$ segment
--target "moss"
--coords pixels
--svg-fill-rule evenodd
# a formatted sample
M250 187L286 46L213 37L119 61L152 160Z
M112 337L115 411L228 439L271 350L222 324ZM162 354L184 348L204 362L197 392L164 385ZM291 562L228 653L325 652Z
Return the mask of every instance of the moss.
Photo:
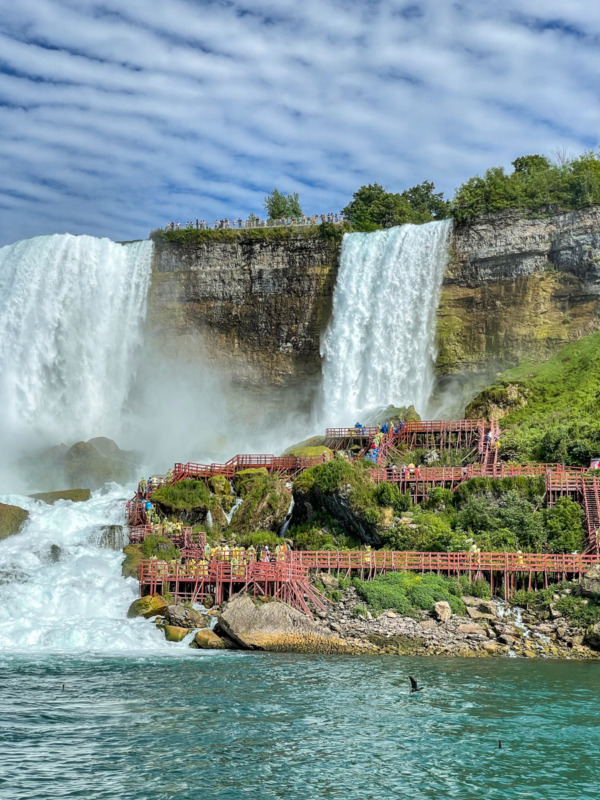
M283 455L292 455L297 449L301 449L307 447L315 447L322 448L326 447L326 436L314 436L307 439L297 443L291 446L285 451Z
M195 509L200 507L209 508L212 504L210 493L202 481L188 480L184 480L177 483L161 487L152 494L152 500L168 511L172 512Z
M141 546L141 551L143 558L157 557L169 561L174 559L178 560L180 555L177 549L168 538L157 534L148 534L145 538Z
M268 470L264 467L260 467L258 468L250 468L238 471L234 477L233 482L236 492L243 497L258 476L268 476Z
M140 561L144 558L141 544L129 544L122 549L126 557L122 563L121 571L124 578L130 577L139 578L139 567Z
M333 458L333 451L327 447L322 445L315 445L313 446L299 446L286 451L286 455L294 456L298 458L311 459L319 458L322 459L324 453L326 461Z
M290 502L290 495L281 479L258 473L246 482L240 492L244 499L233 518L229 528L233 532L239 534L246 534L262 530L278 531L287 513Z
M167 607L167 599L158 594L156 595L149 595L135 600L130 606L127 614L128 618L135 618L141 616L147 619L151 617L165 614Z
M216 495L230 495L231 491L231 487L229 482L224 476L220 475L215 475L209 478L208 483L211 491Z
M37 493L29 496L34 499L39 500L48 504L53 504L59 500L69 500L73 502L83 502L90 499L91 493L89 489L70 489L61 491L51 492Z
M29 516L29 512L19 507L0 503L0 540L10 537L19 533L24 523Z

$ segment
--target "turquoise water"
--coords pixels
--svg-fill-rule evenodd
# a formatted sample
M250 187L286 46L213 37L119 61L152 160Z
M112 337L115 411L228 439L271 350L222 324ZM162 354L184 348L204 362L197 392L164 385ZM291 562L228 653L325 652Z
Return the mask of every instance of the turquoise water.
M182 658L136 657L74 659L52 655L36 661L20 657L0 658L2 721L0 728L0 798L10 800L60 798L163 800L202 798L345 798L448 798L498 800L517 798L597 799L597 755L600 749L597 706L600 695L600 667L594 663L538 661L331 657L208 652ZM408 695L409 672L428 688L415 695Z

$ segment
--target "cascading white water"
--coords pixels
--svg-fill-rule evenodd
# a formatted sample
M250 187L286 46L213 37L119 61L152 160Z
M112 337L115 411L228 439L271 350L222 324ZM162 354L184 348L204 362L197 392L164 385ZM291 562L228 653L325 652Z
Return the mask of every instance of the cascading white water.
M419 225L408 225L366 234L355 233L344 235L339 272L334 295L332 320L322 342L323 376L320 403L321 423L347 425L364 412L389 405L402 406L413 404L420 413L424 413L432 390L436 316L441 284L448 256L448 240L452 224L450 220Z
M8 440L10 434L18 442L31 435L58 442L101 435L117 436L122 412L135 370L135 356L140 346L150 275L152 243L147 241L121 246L109 240L68 234L35 237L0 249L0 406L2 410L0 440Z
M190 653L194 651L165 643L163 633L141 619L127 619L127 610L137 595L138 583L133 577L126 580L120 576L123 553L99 546L100 534L107 525L124 523L124 502L131 493L113 484L103 492L95 492L89 501L77 503L62 501L49 505L26 497L11 495L0 496L0 502L18 505L28 510L30 515L21 532L0 542L0 651L4 654L22 652L100 653L147 652Z

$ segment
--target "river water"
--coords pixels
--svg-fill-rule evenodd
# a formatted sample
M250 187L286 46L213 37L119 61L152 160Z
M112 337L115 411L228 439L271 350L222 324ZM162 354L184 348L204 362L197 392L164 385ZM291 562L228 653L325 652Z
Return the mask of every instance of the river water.
M309 798L412 798L505 800L515 798L597 799L597 755L600 744L597 710L600 671L594 663L506 660L327 657L272 654L193 652L178 657L141 655L137 657L0 656L3 720L0 730L0 797L12 800L62 798L137 800L187 800L193 798L282 798L302 800ZM427 688L414 696L408 694L408 673L415 675Z

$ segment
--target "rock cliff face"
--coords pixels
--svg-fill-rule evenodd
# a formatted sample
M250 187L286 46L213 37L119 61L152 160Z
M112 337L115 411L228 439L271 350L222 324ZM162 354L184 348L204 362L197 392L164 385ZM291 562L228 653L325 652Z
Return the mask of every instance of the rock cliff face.
M303 404L320 377L319 338L329 319L339 259L339 244L298 232L288 238L265 240L250 237L189 245L161 243L156 244L149 314L152 338L169 357L195 361L200 358L223 369L241 387L288 387ZM600 328L600 207L563 214L552 210L543 218L528 218L521 212L508 212L478 219L453 231L451 257L443 285L437 325L438 354L436 368L440 393L457 380L460 385L455 398L469 399L499 371L529 358L540 360L549 357L563 345Z
M320 372L319 342L321 332L329 318L338 262L338 243L307 236L301 232L284 239L265 240L241 236L236 241L217 241L192 245L158 243L156 247L149 307L152 334L162 350L172 357L195 359L201 351L208 361L228 372L235 382L244 386L298 384L313 381Z
M451 257L443 285L437 325L438 354L436 369L442 389L449 375L461 375L465 393L483 386L496 372L528 359L541 360L549 357L565 344L600 328L600 208L594 207L583 211L566 213L551 212L543 218L527 218L518 212L506 212L481 218L454 231Z

